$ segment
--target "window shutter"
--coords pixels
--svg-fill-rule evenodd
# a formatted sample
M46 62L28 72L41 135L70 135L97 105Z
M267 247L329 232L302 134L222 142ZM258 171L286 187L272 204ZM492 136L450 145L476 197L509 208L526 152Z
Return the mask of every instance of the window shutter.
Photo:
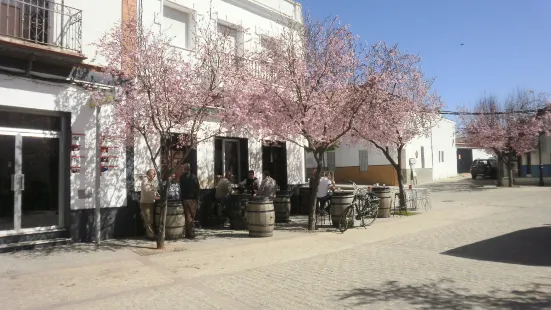
M359 150L359 160L360 172L367 172L368 170L368 151L366 150Z

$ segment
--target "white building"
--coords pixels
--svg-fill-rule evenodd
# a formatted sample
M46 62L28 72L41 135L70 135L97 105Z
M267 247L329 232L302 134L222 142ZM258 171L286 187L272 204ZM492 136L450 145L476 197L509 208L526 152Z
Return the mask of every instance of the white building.
M411 182L415 171L417 184L450 177L457 175L457 164L455 140L456 125L453 121L443 118L431 130L428 136L421 136L414 139L402 149L402 174L406 183ZM396 171L382 152L367 142L365 145L349 146L342 145L334 151L326 153L325 161L325 169L333 171L336 182L341 183L346 183L350 180L360 184L373 184L378 183L388 185L398 185ZM311 175L310 171L316 166L312 154L306 154L307 176ZM395 152L392 159L398 160Z
M544 185L551 185L551 136L540 136L537 143L532 151L528 153L522 154L513 158L513 174L515 185L538 185L540 182L540 165L541 167ZM462 141L457 143L458 163L458 173L469 173L471 165L473 160L477 159L496 158L492 151L477 148L470 146L468 141ZM507 177L506 167L504 167L504 177Z
M89 95L82 82L95 82L103 60L96 57L93 44L118 21L138 16L146 24L156 25L175 37L175 44L193 53L193 40L190 36L194 17L208 14L210 0L0 0L0 149L0 246L31 240L47 240L69 238L78 241L90 241L94 235L94 178L101 168L96 166L95 125L97 116L91 107ZM199 177L203 189L212 188L215 174L222 174L231 160L237 161L236 174L244 178L246 170L252 169L259 172L264 169L282 171L278 176L283 186L301 183L304 178L303 152L295 146L285 143L278 147L263 147L260 138L237 135L229 137L220 137L201 144L190 160ZM141 229L135 191L135 177L142 174L150 167L140 145L128 147L114 143L106 137L102 142L102 156L107 159L102 165L101 182L102 238L120 237L136 235ZM290 20L301 22L301 8L298 3L288 0L213 0L213 22L235 29L236 44L259 41L261 36L280 29ZM109 126L111 111L104 107L99 118L102 127ZM241 27L250 29L250 39L238 31Z

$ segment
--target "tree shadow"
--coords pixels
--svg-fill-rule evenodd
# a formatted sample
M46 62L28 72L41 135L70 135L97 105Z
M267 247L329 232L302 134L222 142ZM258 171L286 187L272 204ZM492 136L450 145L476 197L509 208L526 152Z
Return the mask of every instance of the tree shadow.
M469 179L463 179L456 182L433 182L419 185L419 187L427 188L432 192L444 192L448 191L459 192L469 192L496 189L496 181L491 179L479 179L475 180Z
M481 241L446 251L441 254L478 260L516 264L532 266L542 266L551 267L551 248L548 243L551 239L551 226L538 227L521 230Z
M364 289L355 289L340 296L339 300L350 304L350 306L363 307L377 303L400 302L409 304L411 308L420 309L456 309L460 310L479 309L521 309L525 310L538 309L548 309L551 305L551 285L547 284L535 283L528 284L509 291L498 289L493 289L485 294L473 292L469 289L455 285L453 280L444 278L435 282L411 285L402 284L398 281L389 281L376 288Z
M308 216L298 216L290 216L289 222L285 223L276 223L275 231L308 231ZM336 231L336 228L332 226L330 217L330 215L328 219L327 217L323 223L319 217L316 226L316 232L332 232Z

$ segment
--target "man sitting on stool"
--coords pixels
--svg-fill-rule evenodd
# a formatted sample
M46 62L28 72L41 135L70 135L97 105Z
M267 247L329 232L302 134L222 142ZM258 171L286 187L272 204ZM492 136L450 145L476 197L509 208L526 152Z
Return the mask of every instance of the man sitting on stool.
M319 210L320 214L327 214L327 211L325 210L327 201L329 201L330 200L332 196L332 192L335 188L330 179L325 176L322 176L319 181L318 189L317 194L317 199L319 203Z

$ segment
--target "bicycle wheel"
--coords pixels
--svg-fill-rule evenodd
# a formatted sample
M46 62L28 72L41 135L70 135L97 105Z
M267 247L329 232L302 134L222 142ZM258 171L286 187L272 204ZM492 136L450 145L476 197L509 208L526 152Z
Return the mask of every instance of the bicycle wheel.
M342 234L343 233L347 230L350 225L351 227L350 223L354 221L354 205L350 205L345 209L341 215L339 222L339 230Z
M378 203L375 205L370 206L370 210L361 218L361 224L363 227L370 226L376 219L378 215L379 203Z

